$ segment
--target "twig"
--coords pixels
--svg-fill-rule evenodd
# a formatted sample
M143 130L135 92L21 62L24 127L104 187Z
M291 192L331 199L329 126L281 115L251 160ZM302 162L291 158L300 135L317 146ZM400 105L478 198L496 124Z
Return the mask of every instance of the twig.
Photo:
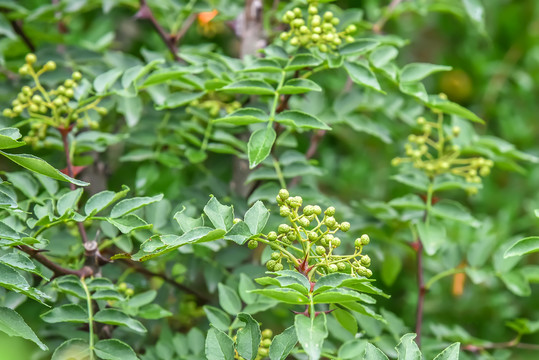
M384 14L378 21L374 24L372 29L374 33L380 34L382 29L387 21L388 21L395 9L401 2L406 1L404 0L392 0Z
M173 37L173 41L174 41L176 45L176 47L179 42L185 35L191 26L192 26L196 19L196 14L192 13L194 14L189 15L189 16L184 22L177 34Z
M21 38L31 52L35 52L36 49L35 46L29 37L27 36L22 27L21 21L11 20L10 22L13 29Z
M200 305L210 302L209 297L203 294L192 288L188 287L183 284L179 283L172 278L165 274L161 273L154 272L144 267L138 263L128 259L121 259L123 264L144 275L151 277L158 277L180 290L193 295L197 298L197 303Z
M490 343L483 345L475 345L471 344L463 346L462 350L473 352L477 352L490 349L514 348L516 348L539 351L539 345L535 344L520 343L520 335L514 339L510 341L498 343Z
M416 342L419 347L421 346L421 335L423 319L423 312L426 289L424 281L423 260L423 246L421 241L418 236L417 245L417 272L418 294L418 301L416 311L416 324L415 331L417 335L415 339Z
M93 275L93 270L89 266L85 266L78 270L69 269L61 266L42 254L40 250L37 250L25 245L21 245L17 247L17 248L31 256L34 259L48 268L54 272L54 278L63 275L75 275L79 277L87 277Z
M149 20L152 24L155 30L156 30L163 41L176 61L183 61L178 54L178 51L176 43L179 39L171 36L170 34L166 32L159 22L158 22L150 8L147 4L146 0L140 0L140 10L136 13L135 18Z

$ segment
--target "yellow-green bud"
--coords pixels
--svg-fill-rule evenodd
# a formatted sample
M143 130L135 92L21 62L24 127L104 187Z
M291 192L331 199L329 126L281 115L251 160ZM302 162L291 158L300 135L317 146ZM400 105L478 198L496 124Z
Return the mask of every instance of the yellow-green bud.
M56 69L56 63L53 61L48 61L44 66L45 71L52 71Z
M312 5L310 5L308 9L308 13L311 15L316 15L318 12L318 8L316 6Z
M25 56L26 63L30 65L34 64L37 60L36 54L30 53Z
M370 239L368 235L367 234L363 234L360 238L361 242L362 245L366 245L370 243Z
M76 81L78 81L82 79L82 74L79 72L77 71L72 74L72 79Z

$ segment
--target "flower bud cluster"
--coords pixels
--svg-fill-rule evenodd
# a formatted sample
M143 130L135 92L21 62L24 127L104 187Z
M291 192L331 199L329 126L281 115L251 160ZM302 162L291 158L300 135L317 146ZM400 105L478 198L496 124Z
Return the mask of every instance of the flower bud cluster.
M404 163L412 163L414 167L423 171L431 178L446 173L452 174L463 177L468 183L477 184L481 184L481 177L489 175L490 171L494 164L492 160L481 157L462 158L460 148L457 144L453 144L452 140L460 135L461 129L457 126L453 126L447 134L443 122L443 114L439 113L439 118L438 122L431 122L422 117L417 118L417 125L422 129L422 134L418 135L412 134L408 136L408 141L405 145L405 151L406 157L397 157L392 160L392 166L398 166Z
M316 47L322 52L327 52L333 50L339 46L344 42L354 42L353 34L357 32L356 25L348 25L344 31L339 32L336 27L340 21L331 11L327 11L320 15L317 1L310 1L308 8L306 19L303 12L298 6L292 10L287 11L282 18L283 22L290 25L290 29L286 32L281 33L280 38L284 41L289 41L292 46L303 46L307 48Z
M221 109L224 109L227 114L229 114L241 108L241 103L237 101L226 102L221 99L210 98L206 99L196 99L190 102L189 106L186 111L193 114L197 114L192 108L202 109L207 111L211 117L215 118L219 116Z
M52 71L56 69L56 63L53 61L48 61L40 68L35 66L37 59L35 55L30 53L25 56L26 63L19 68L19 73L24 76L28 75L32 77L34 81L34 86L24 85L20 92L11 104L11 108L7 108L3 110L2 115L6 117L13 118L20 116L26 112L31 119L31 128L28 134L24 137L24 141L35 146L41 140L45 137L48 126L68 128L73 123L78 127L83 127L86 122L78 116L84 111L95 109L99 114L104 115L107 109L97 107L97 101L83 108L83 111L74 108L71 101L75 95L75 90L82 78L82 74L77 71L72 74L71 78L67 79L56 88L47 91L40 82L40 76L46 72ZM86 116L87 120L87 125L92 128L98 128L98 123Z
M281 189L276 198L277 202L280 207L279 212L281 216L287 219L288 223L279 224L277 231L271 231L266 235L259 239L269 244L274 251L271 255L271 259L266 264L268 271L279 271L284 269L283 259L295 266L299 266L291 258L289 250L293 250L294 253L303 252L303 258L319 274L325 274L339 272L368 277L372 276L372 272L369 268L371 259L366 255L361 254L363 247L370 242L369 236L365 234L355 240L355 250L353 254L345 255L334 254L334 250L342 245L341 239L337 236L339 232L348 232L352 226L347 222L338 222L335 217L336 211L335 207L329 207L324 210L318 205L307 205L302 208L303 200L300 196L291 196L286 189ZM247 245L251 248L256 248L259 241L251 239ZM297 243L299 247L293 246Z

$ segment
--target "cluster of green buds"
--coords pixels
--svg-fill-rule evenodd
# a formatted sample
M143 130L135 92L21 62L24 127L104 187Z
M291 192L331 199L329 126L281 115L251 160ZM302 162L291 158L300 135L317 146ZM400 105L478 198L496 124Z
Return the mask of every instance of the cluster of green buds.
M126 282L122 282L117 285L117 288L119 292L124 294L126 297L130 297L134 295L134 289L130 287L129 286Z
M99 99L78 109L77 103L72 101L75 95L75 90L82 78L82 74L77 71L72 73L71 77L54 89L46 90L40 82L40 76L56 69L55 61L49 61L40 67L36 67L37 57L31 53L25 56L26 63L19 68L19 73L24 76L30 75L34 82L34 86L24 85L16 99L12 101L12 107L4 109L2 113L5 117L14 118L20 116L26 111L31 120L31 129L28 134L23 140L34 145L46 135L47 127L51 126L57 128L67 128L74 123L78 127L88 126L92 128L97 128L99 124L89 118L87 111L93 109L102 115L106 114L106 109L97 107ZM80 117L85 114L85 119Z
M414 167L423 171L431 178L446 173L452 174L463 177L468 183L477 184L481 183L481 177L488 176L494 164L492 160L481 157L461 158L461 148L456 144L452 144L452 140L460 135L461 129L457 126L453 126L447 135L443 122L443 113L438 113L438 122L432 122L422 117L417 118L417 124L422 128L422 134L418 135L412 134L408 136L408 141L405 145L405 151L406 157L397 157L392 160L392 165L396 166L406 163L412 163Z
M261 333L261 342L260 342L257 355L254 359L255 360L261 360L268 357L269 355L269 347L271 346L272 342L273 333L271 329L264 329ZM243 357L239 356L239 355L236 350L235 360L236 359L241 360L245 360Z
M303 199L299 196L290 196L286 189L281 189L276 199L280 207L280 215L288 220L290 224L284 223L280 224L277 231L272 231L257 239L250 240L248 244L249 248L253 249L257 247L259 242L269 244L274 251L266 265L268 271L279 271L284 269L283 260L293 267L304 273L310 278L315 273L321 275L339 272L368 277L372 276L372 272L369 268L371 261L370 256L362 254L363 246L370 243L369 235L365 234L355 240L355 249L353 254L339 255L333 252L341 246L342 241L337 235L338 231L349 232L351 225L347 222L338 222L335 218L336 209L330 206L323 211L319 205L307 205L302 208ZM300 260L292 253L300 254ZM296 242L301 247L295 247Z
M346 27L344 31L339 32L336 27L340 21L331 11L326 11L323 15L319 15L318 1L309 1L307 20L301 9L297 7L292 10L287 11L282 18L283 22L290 25L289 31L281 33L280 38L284 41L289 41L292 46L303 46L307 48L316 47L322 52L327 52L333 50L344 42L354 42L353 34L357 32L356 26L352 24Z
M237 101L232 101L227 102L226 100L210 97L206 99L196 99L190 102L189 106L186 111L196 115L196 111L193 108L206 110L212 118L218 117L222 108L227 114L229 114L241 108L241 103Z

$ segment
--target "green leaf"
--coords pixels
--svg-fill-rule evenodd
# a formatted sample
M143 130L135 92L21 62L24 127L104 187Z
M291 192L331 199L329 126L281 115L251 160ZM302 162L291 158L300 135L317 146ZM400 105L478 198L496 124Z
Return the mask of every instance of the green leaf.
M275 121L289 126L301 128L306 129L311 129L332 130L329 126L317 118L309 114L300 111L294 110L288 110L280 113L275 116Z
M206 93L202 92L175 92L167 97L163 105L155 107L158 110L176 108L187 104L201 97Z
M513 293L518 296L526 297L531 295L531 288L527 279L525 275L519 270L514 270L514 271L503 273L499 275L501 279L504 283L507 288Z
M92 298L96 300L111 300L122 301L126 299L117 291L112 289L100 289L102 290L97 290L93 295L92 293Z
M47 295L36 289L30 286L25 278L18 272L12 268L4 264L0 263L0 285L7 289L23 294L35 300L44 304L44 301L50 299Z
M174 314L173 313L165 309L159 305L157 304L147 304L149 305L142 306L139 310L137 314L137 316L142 317L140 318L154 320L172 316Z
M269 350L269 354L270 360L285 360L294 348L298 340L297 337L295 327L291 326L278 335L273 338Z
M399 343L395 348L398 354L398 360L418 360L422 359L422 355L415 341L416 334L410 333L402 336Z
M15 311L9 308L5 307L0 307L0 330L10 336L22 337L33 342L39 346L43 351L47 351L48 347L40 340L31 328L27 325L22 317Z
M402 197L393 199L387 203L396 208L404 208L418 210L422 210L426 208L426 204L418 195L414 194L409 194Z
M400 83L399 86L400 91L405 94L409 95L423 102L427 102L428 100L428 95L425 87L422 83L418 82L417 83L411 82L407 83Z
M112 218L117 218L125 215L138 209L148 205L163 200L163 194L160 194L152 197L138 197L127 199L121 201L112 208L110 216Z
M236 291L226 285L219 283L218 285L219 303L221 307L227 312L232 315L238 314L241 310L242 306L241 301Z
M240 80L224 87L218 90L220 91L230 93L244 94L253 95L272 95L275 93L275 89L271 85L264 81L260 80Z
M361 301L362 299L361 294L355 291L339 288L334 289L326 291L314 296L313 301L314 304L321 303L339 303L351 301Z
M452 220L461 222L469 225L474 227L478 227L481 223L471 215L468 209L458 202L444 199L444 200L438 202L433 206L431 210L431 214L438 217Z
M471 111L454 102L444 99L442 99L438 96L429 96L426 105L430 108L434 110L438 110L443 112L447 114L452 114L469 120L477 123L484 124L485 122L475 114Z
M145 222L144 220L137 216L132 214L127 215L120 218L111 219L113 218L106 218L107 222L113 225L120 230L124 235L136 230L147 229L151 229L153 225Z
M478 28L480 32L485 33L485 11L483 6L480 0L462 0L465 9L468 16L472 21Z
M7 19L3 13L0 13L0 34L7 37L8 38L13 40L17 39L17 35L13 29L11 25L9 20ZM2 59L3 61L3 56Z
M2 128L0 131L0 150L7 149L16 148L25 145L26 143L22 141L17 141L21 136L19 129L13 128Z
M272 73L281 72L282 70L281 66L280 65L277 61L269 59L257 59L251 64L243 70L241 71L246 72L268 72Z
M26 154L10 154L0 151L0 155L1 154L6 157L12 161L25 168L32 171L52 178L57 180L70 182L78 186L86 186L90 184L73 178L72 178L64 174L53 167L42 159L32 155Z
M228 230L231 229L233 225L234 215L233 207L224 205L219 202L216 197L212 197L204 207L204 212L216 229Z
M506 250L504 257L505 258L516 256L520 256L536 252L539 252L539 237L534 236L532 237L527 237L519 240Z
M366 346L365 351L364 360L389 360L387 356L379 349L375 346L370 343L367 343Z
M14 268L33 273L45 279L46 280L50 280L43 275L41 271L27 255L21 252L13 252L11 253L7 253L0 257L0 263L3 263Z
M400 74L400 81L405 83L408 82L417 82L422 80L426 77L435 73L445 71L450 71L452 68L449 66L438 65L426 63L410 63L405 66L402 70Z
M130 127L134 127L140 120L142 113L143 108L143 104L141 98L137 96L133 97L129 97L119 96L117 99L117 106L116 108L119 113L124 115L126 123Z
M96 313L93 319L98 322L108 324L121 326L125 326L136 332L143 333L147 332L146 328L138 321L129 317L129 316L122 312L118 310L112 309L103 309Z
M389 130L378 123L374 121L365 115L361 114L350 114L345 117L345 122L354 130L359 132L363 132L378 138L387 144L392 143Z
M341 326L353 335L355 335L358 331L358 324L356 319L349 311L334 307L330 310L333 310L331 314L335 317ZM340 353L339 353L339 357L343 357ZM359 353L356 350L355 354Z
M255 108L242 108L230 114L225 117L213 120L213 122L218 124L223 123L234 125L247 125L257 123L268 122L268 115L263 111L259 109Z
M95 345L94 348L96 355L105 360L137 360L139 359L136 354L131 347L127 344L119 340L115 339L107 339L98 341Z
M60 216L62 216L69 210L75 211L79 200L83 192L82 188L78 188L74 190L67 193L60 197L57 203L57 210Z
M98 213L123 197L129 192L129 188L123 184L123 190L117 193L108 190L100 192L90 197L86 203L84 208L85 212L88 216L92 216Z
M266 225L269 218L270 214L269 210L265 207L261 201L257 201L245 214L244 218L244 222L246 223L250 230L251 234L260 234Z
M174 80L180 79L184 75L196 72L196 69L192 67L178 66L174 66L174 67L156 70L146 78L142 86L147 87L160 84Z
M376 49L369 55L369 59L372 65L376 68L381 68L397 57L398 51L396 47L388 45L380 47Z
M321 354L324 341L328 335L328 332L326 322L326 316L324 312L315 317L308 317L301 314L295 315L295 326L297 338L306 354L309 356L309 360L316 360L320 359Z
M456 342L449 346L440 353L433 359L435 360L457 360L459 359L459 355L460 343Z
M281 94L300 94L312 91L318 91L319 93L323 89L317 84L311 80L307 79L299 79L295 78L287 81L284 86L280 88L278 92Z
M359 62L353 63L349 62L345 62L344 66L349 75L353 82L371 89L375 90L379 92L384 93L381 88L375 75L368 67Z
M346 56L356 55L360 55L365 54L380 45L379 41L372 39L359 39L358 41L344 45L339 51L340 54Z
M272 289L258 289L251 291L252 293L259 294L266 296L270 298L278 300L281 302L289 304L297 304L299 305L304 304L308 304L309 300L306 296L299 292L293 289L285 288L274 288Z
M221 331L213 327L208 331L205 343L205 351L206 359L211 360L233 360L235 356L234 355L234 342L228 335Z
M382 262L381 277L382 281L387 285L390 286L394 283L398 276L402 268L402 262L401 257L395 254L389 253L390 254L385 254L383 264Z
M426 192L428 187L429 181L427 177L424 173L420 172L409 172L411 173L398 174L390 178L394 180L409 186L416 189Z
M203 308L210 323L218 329L222 331L228 331L231 324L230 318L225 312L218 308L209 305L205 305Z
M416 225L418 233L426 253L430 256L434 255L446 241L446 229L440 224L435 225L433 224L427 224L419 221Z
M237 335L236 344L236 348L238 352L241 357L247 360L253 360L257 357L258 351L259 345L260 347L261 335L260 327L258 322L253 319L252 316L246 313L239 313L237 317L239 320L245 323L245 326L238 330Z
M273 127L266 127L256 131L252 133L248 143L248 153L250 168L253 168L259 164L269 156L271 150L276 138L276 133Z
M40 316L45 322L50 323L70 322L71 323L88 323L88 312L83 308L79 305L75 304L68 304L58 307L54 308L45 313Z
M51 360L64 360L69 359L86 360L90 360L90 350L89 345L86 341L81 339L76 338L74 339L70 339L62 343L54 352L52 356Z
M3 222L0 221L0 238L3 239L7 239L11 240L16 241L21 239L21 234Z
M312 55L308 54L298 54L289 60L288 64L285 68L286 71L295 71L303 68L310 67L314 67L320 65L322 62L322 60Z
M101 74L96 77L93 84L96 91L99 94L104 92L111 88L118 78L122 75L123 71L120 69L113 69Z

